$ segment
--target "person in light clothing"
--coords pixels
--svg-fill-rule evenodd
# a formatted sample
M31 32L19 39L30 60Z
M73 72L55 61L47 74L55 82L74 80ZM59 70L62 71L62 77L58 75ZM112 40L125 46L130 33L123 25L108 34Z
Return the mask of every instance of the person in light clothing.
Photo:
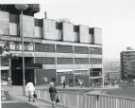
M28 101L31 101L31 98L34 102L33 94L34 96L35 89L34 84L32 82L28 82L26 85L26 92L28 96Z

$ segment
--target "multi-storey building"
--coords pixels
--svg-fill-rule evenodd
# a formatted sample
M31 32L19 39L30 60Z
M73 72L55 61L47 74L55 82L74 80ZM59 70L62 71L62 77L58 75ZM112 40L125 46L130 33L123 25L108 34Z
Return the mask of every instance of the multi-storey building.
M133 50L128 50L126 51L122 51L121 54L121 79L124 80L130 80L131 78L131 80L135 78L135 51Z
M24 40L24 46L25 68L25 76L26 82L31 80L36 84L43 84L50 81L52 79L56 79L58 85L61 83L61 80L65 79L67 84L76 85L79 80L83 80L85 86L96 84L101 84L102 80L102 40L101 38L102 32L101 28L91 28L85 25L75 25L70 22L66 21L58 21L50 19L45 18L41 19L34 18L34 13L39 12L39 5L31 5L28 9L24 11L24 15L22 17L22 29ZM20 23L20 14L14 6L15 5L0 5L0 42L4 45L8 46L9 50L10 56L6 57L3 57L4 61L3 65L7 67L2 73L3 76L9 76L12 80L12 85L21 85L22 83L22 44L20 35L20 31L19 27ZM43 65L39 68L35 68L30 64L36 64L34 63ZM6 78L8 77L3 77Z

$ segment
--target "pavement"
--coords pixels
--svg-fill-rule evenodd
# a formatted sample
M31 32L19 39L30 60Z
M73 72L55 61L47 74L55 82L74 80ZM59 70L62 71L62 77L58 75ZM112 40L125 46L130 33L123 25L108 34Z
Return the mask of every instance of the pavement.
M27 103L21 102L10 102L6 103L2 103L2 108L38 108L38 107L31 105Z
M22 95L22 87L16 87L12 86L14 87L7 87L3 88L5 89L9 92L10 100L6 100L2 101L2 108L52 108L52 104L49 102L43 100L39 100L39 99L35 102L29 102L27 97ZM63 108L63 106L61 105L56 105L55 108Z
M35 102L29 102L27 97L22 95L23 91L22 90L22 86L6 86L2 87L4 90L8 91L10 98L10 100L4 101L2 101L2 108L52 108L52 107L51 103L47 102L47 101L39 99ZM60 86L56 88L63 91L77 91L86 92L94 90L95 88L88 88L82 87L84 88L76 87L68 87L67 85L67 87L63 89L62 86ZM48 86L37 86L36 89L48 89ZM64 108L63 106L58 104L55 108ZM100 89L100 90L104 88L96 88L96 89ZM112 89L111 87L110 89Z

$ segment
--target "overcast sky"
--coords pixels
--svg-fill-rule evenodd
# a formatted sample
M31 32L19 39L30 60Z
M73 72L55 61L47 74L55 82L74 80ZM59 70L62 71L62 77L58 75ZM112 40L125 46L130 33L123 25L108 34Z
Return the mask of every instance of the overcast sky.
M104 58L117 58L119 59L121 51L126 49L127 46L132 46L130 47L135 48L135 0L39 0L40 3L41 5L41 10L39 14L38 13L38 17L44 17L44 11L47 11L48 18L53 19L53 18L57 19L61 19L65 18L70 20L75 24L81 24L88 25L91 27L95 26L97 27L101 27L103 30L103 36L102 34L103 40L103 54ZM24 1L30 1L31 0L23 0ZM21 3L23 1L21 0L20 0ZM11 2L14 0L10 0ZM35 1L39 1L38 0L35 0Z
M135 0L40 0L41 6L41 10L40 14L37 14L42 17L43 17L44 13L42 12L47 11L48 18L50 18L61 19L66 18L70 20L74 23L77 24L81 24L88 25L91 27L95 26L97 27L101 27L103 30L103 50L104 58L118 58L119 60L120 55L120 51L125 50L127 46L132 46L130 47L135 48Z

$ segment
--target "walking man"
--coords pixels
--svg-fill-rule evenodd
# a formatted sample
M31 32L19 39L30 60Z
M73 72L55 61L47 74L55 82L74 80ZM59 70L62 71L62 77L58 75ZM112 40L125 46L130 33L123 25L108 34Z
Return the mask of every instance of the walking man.
M54 82L50 82L49 92L51 101L52 103L52 107L55 108L55 104L56 100L57 91L54 85Z

